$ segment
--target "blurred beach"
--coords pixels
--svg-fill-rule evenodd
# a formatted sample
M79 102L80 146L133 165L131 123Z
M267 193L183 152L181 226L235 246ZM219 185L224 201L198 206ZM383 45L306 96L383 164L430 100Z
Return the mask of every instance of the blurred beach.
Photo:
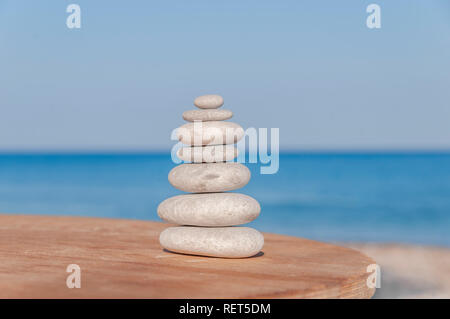
M382 266L382 287L375 296L380 298L405 297L448 297L450 289L450 234L450 154L425 153L421 154L405 153L392 154L386 153L281 153L279 173L271 175L260 175L260 164L247 164L253 174L249 184L237 192L245 193L259 200L262 208L260 218L249 224L261 231L297 236L323 241L344 243L361 251L372 257ZM81 216L152 220L159 220L156 211L158 204L167 197L182 193L169 186L167 174L174 165L168 152L163 153L109 154L0 154L0 211L4 213Z
M439 247L416 245L394 244L354 243L348 244L343 245L363 252L374 259L381 268L381 282L380 289L377 289L373 298L379 299L390 298L395 298L446 299L450 298L450 249L443 247Z

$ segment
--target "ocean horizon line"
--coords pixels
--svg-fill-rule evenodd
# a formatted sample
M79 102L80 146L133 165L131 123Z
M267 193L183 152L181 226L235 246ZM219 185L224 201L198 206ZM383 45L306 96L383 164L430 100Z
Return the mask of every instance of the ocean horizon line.
M63 149L58 150L50 149L36 150L32 149L28 150L0 150L0 156L40 156L58 156L83 155L87 156L104 155L160 155L171 155L171 149L150 149L146 150L142 149ZM279 151L280 155L450 155L450 149L281 149ZM247 149L245 153L250 153Z

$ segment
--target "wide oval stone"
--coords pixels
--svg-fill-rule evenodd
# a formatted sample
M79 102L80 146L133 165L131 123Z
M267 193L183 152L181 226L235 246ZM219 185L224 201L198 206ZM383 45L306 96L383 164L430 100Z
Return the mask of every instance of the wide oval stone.
M241 126L233 122L213 121L206 122L197 122L185 124L178 128L176 133L178 138L183 144L196 146L211 145L233 144L241 140L244 135L244 131Z
M244 186L249 182L251 174L247 167L239 163L205 163L199 164L195 163L178 165L169 172L168 179L172 186L182 191L194 193L219 192L235 190Z
M203 146L184 147L177 150L177 156L182 160L188 162L199 163L203 163L224 162L232 160L238 156L238 149L232 145L214 145L210 146Z
M160 218L170 223L182 225L205 226L231 226L244 224L252 221L257 218L260 212L260 207L259 202L247 195L236 193L208 193L206 194L189 194L174 196L163 201L158 207L157 211Z
M191 110L185 111L182 115L182 116L184 120L192 122L197 121L221 121L225 120L230 119L233 115L232 111L223 109L205 109L201 110Z
M203 96L196 97L194 101L194 105L202 109L215 109L221 107L224 103L224 102L223 98L219 95L203 95Z
M170 251L187 254L228 258L241 258L254 256L260 252L264 244L264 238L262 234L253 228L245 227L198 227L181 226L177 227L170 227L161 232L160 237L160 242L161 246Z

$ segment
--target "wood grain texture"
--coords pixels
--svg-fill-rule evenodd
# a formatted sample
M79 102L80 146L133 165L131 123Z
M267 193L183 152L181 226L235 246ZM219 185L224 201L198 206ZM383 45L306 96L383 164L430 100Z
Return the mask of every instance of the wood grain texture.
M244 259L224 259L175 254L162 250L158 241L159 233L169 224L155 222L96 218L10 215L0 215L0 298L7 298L370 298L375 291L366 286L367 275L366 266L375 262L361 253L351 249L300 238L264 233L266 243L260 256ZM66 267L70 264L78 264L81 268L81 288L68 289L66 285Z

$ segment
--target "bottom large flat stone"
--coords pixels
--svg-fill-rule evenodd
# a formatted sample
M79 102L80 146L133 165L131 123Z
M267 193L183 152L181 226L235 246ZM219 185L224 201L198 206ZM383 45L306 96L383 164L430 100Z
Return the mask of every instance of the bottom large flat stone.
M179 227L171 227L164 230L160 235L160 244L166 249L173 252L196 255L217 257L230 258L241 258L254 256L260 252L264 244L264 238L262 234L253 228L245 227L193 227L181 226Z

